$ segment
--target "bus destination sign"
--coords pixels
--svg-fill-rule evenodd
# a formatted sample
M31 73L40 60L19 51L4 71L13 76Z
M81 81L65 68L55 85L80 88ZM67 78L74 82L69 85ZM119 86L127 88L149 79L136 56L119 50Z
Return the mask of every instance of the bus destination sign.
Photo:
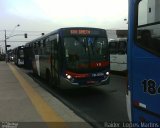
M72 29L74 30L70 30L70 34L75 35L90 35L91 33L91 31L90 30L78 29Z
M78 35L83 36L95 36L106 37L106 31L102 29L98 29L94 28L96 29L92 28L67 28L69 29L65 29L63 32L65 37L66 36L72 36L70 35L75 36L80 36Z

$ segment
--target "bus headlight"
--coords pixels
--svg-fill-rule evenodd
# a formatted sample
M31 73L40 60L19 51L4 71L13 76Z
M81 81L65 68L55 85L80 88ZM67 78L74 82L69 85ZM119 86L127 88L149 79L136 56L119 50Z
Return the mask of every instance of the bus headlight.
M67 75L67 79L71 79L72 78L71 75Z
M70 75L69 74L65 74L67 79L71 82L74 82L74 78Z
M106 75L109 75L109 72L106 72Z
M67 74L65 74L68 80L69 79L70 80L72 78L71 75Z

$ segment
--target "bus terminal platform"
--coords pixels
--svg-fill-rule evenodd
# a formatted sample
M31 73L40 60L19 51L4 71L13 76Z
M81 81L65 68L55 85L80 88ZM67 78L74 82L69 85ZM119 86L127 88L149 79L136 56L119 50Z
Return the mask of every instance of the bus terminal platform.
M7 63L4 61L0 61L0 128L10 127L19 128L83 128L91 128L92 126L84 120L77 115L75 113L56 98L40 86L31 78L26 74L19 68L13 64L11 63Z

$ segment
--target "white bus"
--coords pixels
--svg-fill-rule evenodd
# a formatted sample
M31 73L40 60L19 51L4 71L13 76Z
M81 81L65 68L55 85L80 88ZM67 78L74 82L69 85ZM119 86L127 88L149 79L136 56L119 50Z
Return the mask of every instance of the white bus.
M109 44L110 58L110 67L111 71L126 72L127 70L127 38L117 38L119 39L115 39L109 40Z

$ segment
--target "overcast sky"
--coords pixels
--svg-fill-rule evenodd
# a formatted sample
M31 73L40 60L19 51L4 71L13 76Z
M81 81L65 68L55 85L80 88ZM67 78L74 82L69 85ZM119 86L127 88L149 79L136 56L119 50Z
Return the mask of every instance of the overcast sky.
M14 34L24 33L24 31L36 31L40 31L49 32L58 28L63 27L79 26L96 27L107 29L127 29L127 25L125 20L124 19L128 17L128 0L0 0L0 40L5 38L4 37L4 31L2 30L8 30L7 33L8 35L12 34L12 30L14 30ZM4 42L0 41L0 46L2 46ZM12 37L12 40L14 40L19 37ZM16 28L14 27L18 24L20 24L20 26ZM22 38L26 41L27 39ZM31 37L34 38L36 37Z

